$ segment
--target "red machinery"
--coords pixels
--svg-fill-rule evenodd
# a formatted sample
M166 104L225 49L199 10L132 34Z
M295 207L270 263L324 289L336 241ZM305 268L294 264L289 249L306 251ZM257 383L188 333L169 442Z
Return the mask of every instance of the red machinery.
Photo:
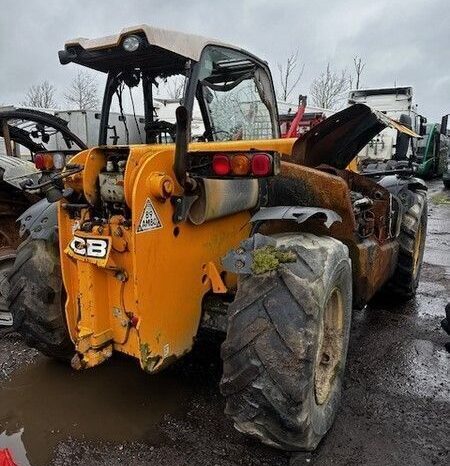
M324 112L306 112L307 100L307 96L300 95L298 108L296 113L279 114L279 119L282 138L289 138L298 137L300 136L308 131L317 124L324 120L326 116Z
M0 466L17 466L17 465L14 461L10 452L9 449L5 448L7 449L0 449Z

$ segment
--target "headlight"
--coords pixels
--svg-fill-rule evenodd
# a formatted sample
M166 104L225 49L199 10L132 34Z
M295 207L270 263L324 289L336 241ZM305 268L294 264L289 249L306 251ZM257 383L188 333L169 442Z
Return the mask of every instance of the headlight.
M141 38L135 35L131 35L127 37L124 40L122 45L125 51L130 52L135 52L139 48L141 44Z

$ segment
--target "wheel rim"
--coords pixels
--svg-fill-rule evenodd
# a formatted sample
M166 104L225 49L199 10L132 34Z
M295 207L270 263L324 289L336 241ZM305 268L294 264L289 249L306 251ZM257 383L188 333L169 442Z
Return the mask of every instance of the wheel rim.
M418 271L420 268L422 252L422 246L423 226L421 222L417 231L414 247L413 262L413 270L414 276L417 276Z
M321 405L327 401L331 393L334 381L341 365L343 349L343 336L344 310L341 292L338 288L334 288L331 293L326 304L323 316L323 320L319 334L319 342L315 365L314 379L316 404Z

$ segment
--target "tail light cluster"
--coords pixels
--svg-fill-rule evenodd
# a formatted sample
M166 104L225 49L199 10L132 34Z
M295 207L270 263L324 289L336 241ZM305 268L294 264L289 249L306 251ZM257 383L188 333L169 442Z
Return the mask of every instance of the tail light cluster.
M272 155L267 153L261 153L222 153L214 154L212 160L212 175L220 177L239 177L243 176L258 177L265 177L273 175L277 173L278 162L276 154Z
M34 163L37 169L42 171L55 170L61 170L65 167L67 159L74 155L73 151L50 151L46 152L39 152L34 155Z

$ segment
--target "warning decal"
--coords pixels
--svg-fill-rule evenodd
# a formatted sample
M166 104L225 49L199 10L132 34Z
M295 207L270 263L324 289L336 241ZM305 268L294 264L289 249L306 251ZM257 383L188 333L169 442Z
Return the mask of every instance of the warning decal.
M147 198L144 208L137 230L137 232L142 232L162 228L162 224L152 203L150 199L151 198Z

